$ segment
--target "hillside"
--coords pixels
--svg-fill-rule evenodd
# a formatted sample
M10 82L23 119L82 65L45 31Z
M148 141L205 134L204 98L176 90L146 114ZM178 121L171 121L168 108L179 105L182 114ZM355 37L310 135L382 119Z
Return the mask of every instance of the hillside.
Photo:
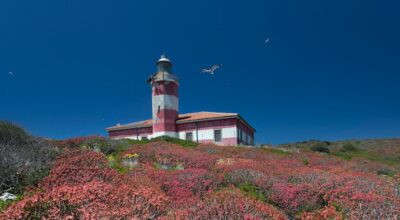
M334 141L336 142L314 140L284 144L278 146L279 148L290 149L300 149L308 151L315 151L317 152L321 150L328 149L329 152L324 152L331 154L329 155L340 157L347 160L366 160L370 161L375 162L381 165L387 165L387 169L395 169L398 173L400 170L400 138L393 138L391 139L376 139L358 140L354 140Z
M251 148L200 144L168 138L142 142L127 140L112 140L101 137L85 137L59 141L51 141L50 145L59 152L58 157L48 164L50 170L46 176L19 193L19 201L8 203L0 215L0 219L179 219L349 219L397 219L400 215L400 178L394 164L380 163L380 160L348 159L335 155L342 149L341 142L329 144L330 153L314 152L310 149L321 142L286 145L281 148ZM387 148L391 148L398 140L391 142L382 140L357 142L356 151L379 152L375 143L380 143ZM377 171L389 168L390 175Z

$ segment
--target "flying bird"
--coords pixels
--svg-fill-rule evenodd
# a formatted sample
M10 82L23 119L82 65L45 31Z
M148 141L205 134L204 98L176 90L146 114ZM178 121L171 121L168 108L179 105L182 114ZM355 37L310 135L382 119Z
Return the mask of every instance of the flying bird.
M9 75L13 76L14 74L14 73L10 71L9 73L8 71Z
M215 70L221 67L223 65L221 64L216 64L211 67L212 68L206 69L202 69L202 73L208 73L213 75Z

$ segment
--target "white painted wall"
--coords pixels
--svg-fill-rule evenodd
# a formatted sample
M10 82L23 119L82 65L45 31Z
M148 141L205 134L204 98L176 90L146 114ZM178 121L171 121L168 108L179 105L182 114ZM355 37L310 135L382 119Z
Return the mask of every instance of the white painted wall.
M167 136L174 137L178 138L179 137L177 132L170 132L164 131L162 132L156 132L151 135L150 134L148 138L150 138L148 139L162 136Z
M206 129L204 129L198 130L198 140L213 140L214 138L214 130L222 130L222 138L237 138L237 128L235 127L226 127L226 128ZM185 139L186 137L186 133L189 132L193 132L193 141L196 141L197 135L196 129L191 131L183 131L179 132L178 137L181 139Z
M222 130L222 138L237 138L238 131L237 127L225 127L227 128L206 129L198 130L198 139L199 141L204 140L214 140L214 130ZM167 136L174 137L185 140L187 132L192 132L193 134L193 141L196 142L197 140L197 134L196 130L188 130L190 131L173 132L157 132L153 134L147 134L139 135L139 140L142 140L142 137L146 137L149 139L162 136ZM114 139L130 139L137 140L136 135L132 135L134 136L114 137ZM239 129L239 132L242 132L243 141L245 141L245 137L247 134ZM252 137L248 136L249 145L251 142L251 138Z
M125 136L111 137L113 139L128 139L137 140L141 140L141 136L140 135L138 139L136 135L132 135L134 136ZM146 135L141 135L144 136L148 136Z
M152 96L152 106L153 120L156 116L158 111L158 106L160 106L160 109L172 109L177 111L178 113L179 108L178 104L178 99L176 96L170 95L155 95L157 96Z

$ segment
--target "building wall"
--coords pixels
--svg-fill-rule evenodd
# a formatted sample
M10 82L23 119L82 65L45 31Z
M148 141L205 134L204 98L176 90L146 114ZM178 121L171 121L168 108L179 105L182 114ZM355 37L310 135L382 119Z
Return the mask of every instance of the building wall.
M109 136L112 138L116 138L120 139L124 138L133 139L137 139L141 140L144 136L149 139L165 135L178 138L185 140L186 138L186 133L191 132L192 134L192 141L202 143L214 143L214 130L221 130L222 137L221 142L217 142L216 144L227 145L235 145L239 144L250 145L254 145L254 132L246 125L237 119L224 119L222 120L218 120L198 122L194 122L178 124L176 126L177 130L176 132L170 131L164 131L153 133L151 132L153 131L152 127L138 128L127 129L125 130L109 131Z
M236 135L237 131L236 127L217 127L213 128L197 130L190 130L182 131L178 132L178 138L186 140L186 135L188 132L192 132L192 141L202 143L213 143L214 141L214 131L217 130L221 130L221 135L222 137L220 144L233 144L233 145L237 144L237 139Z
M154 134L156 134L160 132L175 132L176 130L176 123L177 111L172 109L161 109L158 114L156 114L153 124L153 130Z
M167 136L177 138L179 138L178 133L176 132L160 131L162 132L157 132L150 135L149 138L154 138L162 136Z
M249 145L254 145L254 133L249 127L239 120L238 121L238 135L237 133L238 140L238 144Z
M121 130L117 130L109 131L109 136L110 138L119 139L125 139L123 138L130 139L140 140L144 137L150 138L150 137L152 134L152 127L144 127L142 128L133 128Z
M222 120L218 120L197 122L185 123L181 124L177 124L178 134L179 139L186 139L186 133L192 132L193 141L201 143L214 143L214 130L221 130L221 134L222 138L221 141L216 144L229 145L237 145L237 136L236 119L224 119Z
M156 137L156 135L165 133L166 132L176 132L176 124L175 124L178 114L179 108L178 89L178 85L176 82L166 81L155 81L157 82L152 83L152 105L153 127L153 136Z

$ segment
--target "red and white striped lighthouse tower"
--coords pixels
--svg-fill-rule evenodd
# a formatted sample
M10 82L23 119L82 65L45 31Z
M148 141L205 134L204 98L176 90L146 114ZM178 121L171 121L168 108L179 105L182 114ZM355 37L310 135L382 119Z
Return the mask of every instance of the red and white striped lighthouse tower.
M166 135L176 137L176 121L178 117L178 79L172 72L172 64L170 60L163 54L157 62L157 71L155 74L151 75L148 81L152 87L152 106L153 128L153 133L152 137L156 137Z

